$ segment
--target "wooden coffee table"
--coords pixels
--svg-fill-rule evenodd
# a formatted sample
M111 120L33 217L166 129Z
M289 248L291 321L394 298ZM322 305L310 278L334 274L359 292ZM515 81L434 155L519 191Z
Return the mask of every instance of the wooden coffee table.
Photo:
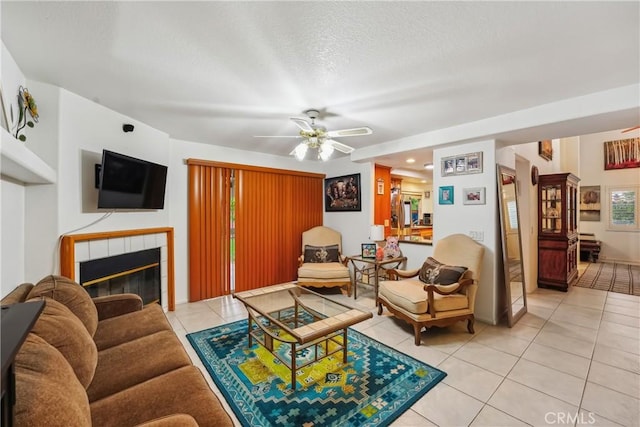
M372 313L363 311L332 300L320 294L294 284L285 284L236 293L232 295L244 304L248 312L248 343L251 348L254 339L284 364L291 372L291 388L296 389L296 371L342 350L344 364L347 364L347 328L355 324L372 317ZM305 362L297 363L295 355L311 347L315 357ZM284 358L275 351L275 342L290 346L290 358Z

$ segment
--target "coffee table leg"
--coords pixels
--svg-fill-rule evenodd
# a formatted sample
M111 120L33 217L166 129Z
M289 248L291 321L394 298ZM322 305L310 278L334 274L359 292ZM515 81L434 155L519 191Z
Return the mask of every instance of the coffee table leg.
M343 331L343 364L346 364L347 362L347 352L348 354L347 347L347 328L344 328Z
M296 390L296 369L297 371L296 364L296 344L292 342L291 347L291 382L292 390Z

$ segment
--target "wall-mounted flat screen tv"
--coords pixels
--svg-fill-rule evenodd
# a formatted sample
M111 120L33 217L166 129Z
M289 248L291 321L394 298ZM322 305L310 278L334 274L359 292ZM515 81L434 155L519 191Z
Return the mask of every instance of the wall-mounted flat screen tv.
M162 165L139 159L107 150L103 150L102 161L99 176L98 208L111 209L163 209L164 205L167 171L167 167Z

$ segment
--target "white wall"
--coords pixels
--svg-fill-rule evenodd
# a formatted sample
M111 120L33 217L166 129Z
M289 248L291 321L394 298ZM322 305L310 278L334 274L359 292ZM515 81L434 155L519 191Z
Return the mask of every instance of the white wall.
M614 231L608 229L609 211L609 206L607 198L607 188L612 186L627 185L640 185L640 169L604 170L604 150L603 142L608 141L640 137L640 130L622 134L620 130L580 136L580 186L590 186L599 185L601 189L601 220L597 222L579 221L579 232L594 233L597 239L602 241L602 245L599 259L603 260L636 263L640 263L640 232Z
M16 286L25 281L25 208L26 188L21 183L17 183L2 177L0 181L0 233L1 237L0 258L0 297L4 297ZM14 123L18 118L18 110L17 96L19 86L26 85L26 80L22 72L10 53L2 42L0 53L1 84L3 99L9 121L11 121L10 113L12 109ZM11 123L7 123L12 134L15 128Z
M375 166L370 163L353 163L348 158L344 158L322 164L323 170L327 178L360 173L360 189L362 211L358 212L324 212L323 221L325 226L335 229L342 234L343 253L348 256L361 253L361 243L370 243L369 236L370 227L373 223L374 213L373 188L375 188Z
M499 237L497 225L496 162L495 155L496 143L492 140L461 144L453 147L434 149L434 164L433 179L434 197L438 197L439 186L454 186L454 205L441 205L434 199L434 246L438 240L448 235L458 233L469 235L471 231L484 233L484 239L480 242L485 248L485 252L475 309L475 315L478 320L492 324L496 324L499 319L499 290L496 281L496 260ZM441 177L441 159L445 157L470 153L483 152L483 173L475 174ZM463 205L462 196L462 188L485 187L486 205Z
M0 232L2 236L1 240L0 261L0 275L1 285L0 292L2 297L9 293L13 288L24 281L24 270L25 264L24 253L24 232L25 228L24 219L24 206L25 190L23 185L3 179L0 182L0 211L3 213L1 217Z

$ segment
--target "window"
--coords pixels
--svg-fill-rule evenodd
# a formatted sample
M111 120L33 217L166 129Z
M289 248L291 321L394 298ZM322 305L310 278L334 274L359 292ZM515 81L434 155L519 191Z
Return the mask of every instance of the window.
M638 198L640 191L640 187L636 186L622 186L618 187L611 187L608 189L609 217L609 222L608 227L610 230L631 231L640 231L639 221Z

